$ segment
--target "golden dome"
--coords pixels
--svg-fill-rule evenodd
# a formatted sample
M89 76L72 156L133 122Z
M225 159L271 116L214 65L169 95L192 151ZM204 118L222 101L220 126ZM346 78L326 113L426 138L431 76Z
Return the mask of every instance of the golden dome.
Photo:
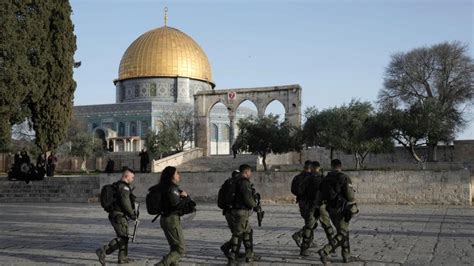
M174 77L178 76L196 79L211 83L214 88L212 77L210 64L206 55L200 46L189 36L175 28L164 26L164 27L153 29L143 34L138 38L128 47L121 60L119 68L119 75L118 80L123 80L132 78L149 77Z

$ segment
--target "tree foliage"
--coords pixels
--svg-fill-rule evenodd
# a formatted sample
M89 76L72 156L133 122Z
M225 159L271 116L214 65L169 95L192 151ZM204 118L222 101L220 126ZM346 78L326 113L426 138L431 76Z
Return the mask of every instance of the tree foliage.
M162 158L166 154L176 150L175 149L179 142L180 141L178 137L175 133L175 131L167 127L165 127L158 131L148 131L146 139L146 146L150 155L154 159L158 159Z
M356 163L355 168L363 168L365 159L369 153L377 153L387 151L393 149L393 144L387 134L380 130L379 120L372 106L369 102L361 102L357 100L352 100L350 104L324 110L320 112L314 111L306 112L307 117L303 129L303 138L307 146L317 146L329 148L331 152L331 161L333 157L334 150L340 150L353 155Z
M404 124L402 128L396 129L400 133L409 132L416 137L420 134L412 132L414 127L419 127L428 147L428 161L436 161L436 148L439 142L454 139L456 133L460 131L466 123L463 115L467 107L473 103L474 97L474 66L472 58L468 55L468 47L457 42L449 43L445 42L428 47L417 48L405 53L398 53L393 55L390 63L385 72L384 86L379 95L379 100L382 110L391 109L396 109L394 115L398 116L400 112L410 117L420 118L403 123L413 123L413 125ZM409 139L413 136L407 135L402 139ZM413 144L408 143L408 148ZM401 125L397 123L396 127Z
M183 107L181 108L175 108L171 110L164 112L162 120L162 127L165 131L166 135L172 132L176 135L177 141L173 141L173 149L177 151L183 151L186 146L190 145L193 139L194 115L192 108L187 108ZM170 140L169 136L163 136Z
M71 143L69 155L80 157L82 159L81 170L87 173L86 163L87 159L93 155L99 156L103 154L103 149L102 142L95 139L90 133L84 132L80 132L71 137L70 142Z
M236 149L257 154L262 157L262 162L265 170L268 170L266 163L266 158L269 153L279 154L291 151L297 151L301 150L302 142L302 137L299 129L291 125L286 121L279 122L279 115L270 115L260 118L251 117L243 119L240 119L238 123L239 133L234 143Z
M5 121L0 129L0 145L8 141L11 125L25 121L29 118L35 132L35 142L44 151L54 150L65 139L67 127L72 111L75 83L73 79L73 56L76 49L76 39L73 33L73 26L70 18L71 8L68 1L55 1L51 0L37 1L15 1L3 1L1 11L0 72L0 112Z

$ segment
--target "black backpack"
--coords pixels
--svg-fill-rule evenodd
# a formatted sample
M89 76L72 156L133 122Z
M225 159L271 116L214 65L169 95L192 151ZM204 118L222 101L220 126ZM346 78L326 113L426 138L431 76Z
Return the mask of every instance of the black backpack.
M224 183L219 190L218 194L217 203L217 204L219 208L224 210L232 208L233 202L234 204L234 199L236 192L237 187L238 179L234 178L228 178Z
M291 184L291 190L292 194L293 194L299 198L304 197L305 195L306 185L309 174L304 172L305 173L301 173L294 177Z
M146 206L148 214L153 215L158 215L162 214L163 209L162 198L162 190L157 186L159 185L156 185L150 188L149 187L149 191L146 197Z
M320 187L321 198L324 200L331 202L336 201L340 198L341 190L344 181L343 174L341 173L336 173L330 172L327 176L323 178L321 182Z
M116 200L118 191L118 186L117 182L112 184L108 184L103 186L101 190L100 197L100 202L105 211L111 213L109 212L113 211L114 204Z

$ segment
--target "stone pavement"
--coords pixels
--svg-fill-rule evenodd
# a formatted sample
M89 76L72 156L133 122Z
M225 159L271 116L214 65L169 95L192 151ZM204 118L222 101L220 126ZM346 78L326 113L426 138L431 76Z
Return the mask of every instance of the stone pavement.
M440 206L426 206L362 205L360 215L353 220L351 235L351 252L362 260L351 265L394 265L398 264L417 265L449 265L474 264L474 207ZM0 207L0 265L79 264L98 265L94 250L114 237L113 229L109 225L104 211L97 204L80 204L42 203L24 204L2 203ZM256 218L254 214L251 221L255 231L256 252L263 256L263 261L254 265L297 265L320 264L316 254L308 258L298 257L299 251L291 238L292 233L301 227L303 223L297 212L297 205L266 205L264 225L259 229L256 225ZM227 263L219 249L220 245L230 237L224 218L215 205L205 204L198 204L199 210L193 220L186 221L184 231L187 247L187 254L180 265L205 264L223 264ZM133 265L151 265L157 262L169 249L158 223L151 224L151 216L144 214L142 220L137 243L130 243L130 255L138 261ZM325 242L322 230L318 228L316 234L318 245ZM116 262L116 253L107 257L107 263L112 264ZM342 262L340 255L331 258L332 264L338 264Z

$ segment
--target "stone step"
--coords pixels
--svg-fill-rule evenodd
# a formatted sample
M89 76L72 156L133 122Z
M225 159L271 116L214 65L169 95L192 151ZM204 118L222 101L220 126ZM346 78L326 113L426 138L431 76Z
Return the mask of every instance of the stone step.
M196 172L217 171L215 172L224 171L231 171L237 169L242 164L248 164L255 168L256 166L258 157L254 155L238 155L237 158L233 158L233 156L229 155L221 155L217 156L201 157L200 158L184 163L179 166L180 171L185 172Z

